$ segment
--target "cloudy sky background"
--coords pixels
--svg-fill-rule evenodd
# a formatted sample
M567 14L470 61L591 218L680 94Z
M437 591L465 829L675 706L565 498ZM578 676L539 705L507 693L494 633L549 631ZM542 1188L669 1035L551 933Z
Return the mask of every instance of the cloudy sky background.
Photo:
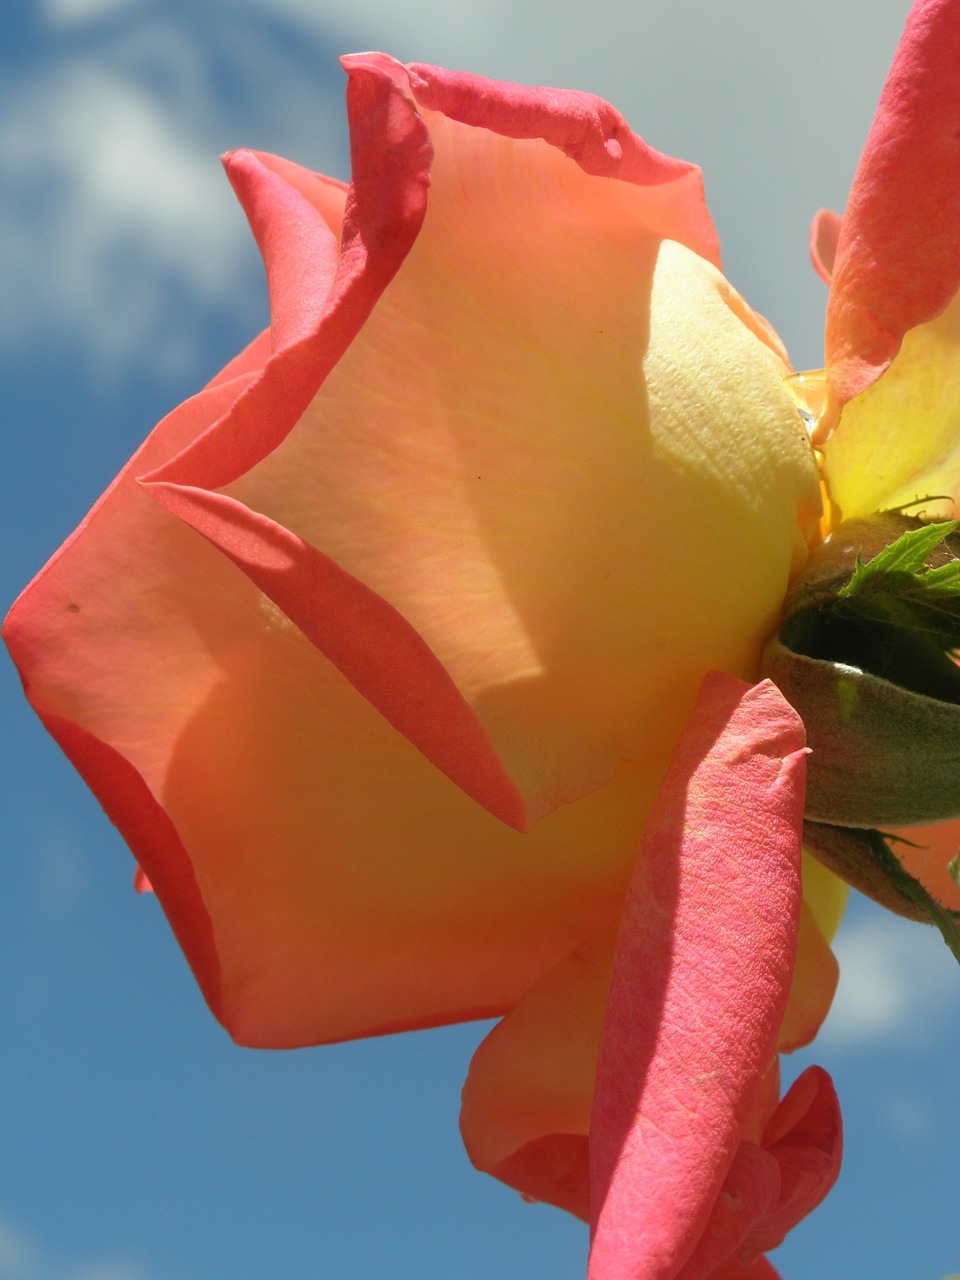
M266 319L260 264L216 157L238 144L276 151L321 170L348 176L337 54L368 47L499 77L587 89L609 98L653 145L702 164L730 278L779 328L799 368L819 363L824 290L806 263L806 223L820 204L840 208L907 8L905 0L550 0L415 0L17 0L0 9L0 360L5 418L0 596L5 605L69 532L156 419L206 380ZM15 675L4 666L0 778L6 839L0 877L0 1280L364 1280L386 1274L393 1280L577 1280L583 1270L585 1231L553 1210L531 1206L469 1168L456 1132L457 1095L480 1025L284 1055L235 1050L206 1013L154 902L131 894L129 855L22 703ZM832 1197L778 1255L785 1279L937 1280L960 1266L956 1197L960 973L936 935L856 902L837 942L844 973L839 998L813 1056L836 1076L848 1129L845 1170Z

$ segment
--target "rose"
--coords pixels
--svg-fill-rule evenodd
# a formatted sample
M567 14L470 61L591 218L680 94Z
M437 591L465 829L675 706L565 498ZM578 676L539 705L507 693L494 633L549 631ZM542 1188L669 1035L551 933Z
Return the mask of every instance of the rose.
M235 157L230 166L269 265L273 330L160 427L76 537L20 600L6 628L35 706L85 773L147 867L211 1003L240 1039L287 1043L511 1009L477 1055L465 1096L464 1129L475 1158L516 1183L583 1212L586 1129L594 1151L595 1275L626 1274L651 1247L668 1275L740 1275L750 1250L767 1249L830 1183L838 1149L832 1092L810 1077L772 1113L774 1078L741 1053L732 1108L657 1160L633 1158L632 1124L697 1096L683 1039L643 1040L691 1011L662 993L636 1010L630 998L650 893L636 889L658 864L651 830L638 861L632 847L700 673L712 664L750 675L788 576L804 559L792 521L812 540L809 454L784 449L787 417L771 391L777 341L702 261L715 253L692 170L646 151L606 106L578 95L536 93L368 58L351 66L356 170L339 260L328 242L341 223L343 188L271 158ZM957 4L915 5L856 179L839 247L827 329L828 399L816 431L833 508L827 521L956 487L956 434L951 414L956 242ZM743 1001L772 1049L790 965L797 885L788 847L797 814L770 853L785 857L760 905L780 967L778 980ZM832 984L828 955L808 912L801 923L801 962L779 1038L787 1046L813 1032ZM703 868L691 877L693 916L670 911L644 966L655 970L668 944L693 976L711 945L677 946L705 908ZM448 789L367 710L370 704L469 796L517 827L552 809L519 845ZM397 796L382 852L359 778L372 757ZM652 1188L691 1188L692 1215L634 1213ZM246 580L149 505L141 486L243 569ZM737 930L716 928L721 973L738 982ZM675 790L650 819L684 845ZM614 966L592 1123L588 1114L608 971ZM679 747L664 786L679 768L684 794L697 796L697 769ZM715 1030L737 1011L707 991L697 997ZM745 761L763 760L778 711L770 706ZM632 607L612 609L585 546ZM440 813L459 844L446 862L434 849ZM340 963L352 982L339 1005L323 979ZM825 266L838 223L821 218L816 243ZM627 500L669 482L649 513ZM645 490L625 463L659 463ZM771 461L777 482L761 520L762 486ZM402 803L413 793L429 815L417 824ZM421 185L437 145L427 218ZM730 814L715 784L705 787L714 812ZM774 537L762 548L749 534L771 523ZM357 700L303 637L368 701ZM735 1223L724 1213L732 1194L745 1210ZM737 609L709 609L736 587ZM194 761L216 761L199 786ZM743 703L717 723L721 741ZM719 791L743 789L735 769ZM899 424L919 404L912 433Z
M819 502L815 462L781 382L786 366L777 339L722 279L696 170L648 150L607 105L581 94L526 90L370 56L347 60L354 177L350 190L275 158L238 153L227 164L267 263L272 329L159 426L77 532L15 604L4 630L33 704L121 829L160 898L211 1007L242 1043L293 1045L511 1011L477 1058L468 1093L464 1132L515 1117L537 1056L523 1026L547 984L572 1053L595 1055L599 1028L568 1026L578 955L595 953L588 1003L601 1005L644 820L704 674L714 668L752 679L788 584L816 539ZM699 1134L710 1169L688 1220L664 1219L657 1247L674 1275L703 1240L700 1275L749 1242L765 1249L780 1205L765 1154L774 1080L758 1074L776 1048L809 1039L826 1009L835 973L810 911L800 920L800 964L781 1028L798 923L796 813L773 880L751 882L779 959L756 1022L763 1032L743 1059L722 1125ZM539 1132L505 1127L517 1184L563 1203L542 1139L560 1130L545 1079ZM763 1194L732 1236L714 1231L725 1180L745 1162L764 1164ZM736 934L717 939L735 989L742 959ZM671 1088L682 1098L699 1085L674 1057ZM600 1247L612 1235L597 1211L597 1268L615 1276ZM500 1090L483 1085L503 1043ZM822 874L824 920L837 892ZM607 1044L620 1044L614 1000ZM836 1162L829 1142L821 1192Z

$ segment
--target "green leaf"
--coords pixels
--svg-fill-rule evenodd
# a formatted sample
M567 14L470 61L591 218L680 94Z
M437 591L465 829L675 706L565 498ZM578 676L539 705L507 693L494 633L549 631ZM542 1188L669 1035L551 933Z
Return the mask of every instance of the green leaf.
M890 574L917 575L923 569L926 560L933 550L960 525L960 521L947 521L928 524L904 533L865 564L857 557L853 574L849 583L838 592L839 598L849 598L878 586L883 578Z

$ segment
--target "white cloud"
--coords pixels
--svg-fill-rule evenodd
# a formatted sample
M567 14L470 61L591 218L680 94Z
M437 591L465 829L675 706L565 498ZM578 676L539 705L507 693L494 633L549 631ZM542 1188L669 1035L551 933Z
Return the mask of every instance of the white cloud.
M842 927L834 945L840 966L840 982L835 1002L817 1042L843 1048L857 1048L894 1037L902 1044L928 1042L940 1023L956 1006L958 980L957 965L934 928L916 924L877 911L868 917L851 921Z
M0 294L0 342L9 354L68 339L82 353L91 369L111 378L130 363L190 377L205 368L195 363L205 327L231 316L250 336L265 318L260 260L241 211L219 164L220 151L245 145L283 152L326 171L343 171L343 129L330 123L331 86L340 97L341 82L334 58L315 56L310 38L292 41L263 17L224 14L219 0L208 13L140 2L107 9L102 0L45 0L48 20L71 15L75 29L52 35L41 60L24 62L0 87Z
M66 829L52 829L44 834L39 843L34 860L36 890L41 908L56 920L64 913L76 909L82 902L88 885L88 872L80 849L74 836Z
M214 298L249 250L249 238L214 155L179 128L145 87L91 62L78 61L0 103L0 167L6 175L0 201L0 290L5 299L0 337L8 347L20 339L33 339L51 325L89 336L103 355L120 356L159 339L158 311L165 283L178 285L200 300ZM162 362L177 353L157 350L154 357Z
M67 1264L57 1259L34 1238L9 1219L0 1216L0 1280L149 1280L147 1273L137 1266L111 1260L90 1264Z
M137 7L141 0L41 0L40 11L41 19L50 27L59 28L77 25L110 17Z
M41 1264L40 1255L34 1243L27 1235L11 1222L0 1216L0 1280L26 1280L37 1275Z

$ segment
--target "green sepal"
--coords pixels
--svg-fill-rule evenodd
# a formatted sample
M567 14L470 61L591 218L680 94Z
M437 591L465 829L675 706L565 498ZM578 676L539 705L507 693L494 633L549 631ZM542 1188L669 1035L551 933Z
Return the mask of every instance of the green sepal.
M881 584L883 580L891 575L915 576L920 574L932 552L960 525L960 521L947 521L921 525L909 529L885 547L864 564L858 552L855 558L854 568L849 583L838 592L839 598L849 598Z
M782 628L764 651L760 671L772 679L803 718L812 754L808 762L806 816L814 821L861 829L893 829L960 817L960 668L952 655L960 645L960 521L926 523L891 512L845 524L815 553L788 596Z
M883 829L920 825L960 816L960 705L919 694L856 667L795 653L776 638L766 647L761 662L762 674L772 679L803 720L811 753L807 762L806 816L812 820L845 827Z
M960 594L960 561L956 561L949 564L929 569L918 577L919 584L922 588L924 595L932 599L939 595L950 596Z

